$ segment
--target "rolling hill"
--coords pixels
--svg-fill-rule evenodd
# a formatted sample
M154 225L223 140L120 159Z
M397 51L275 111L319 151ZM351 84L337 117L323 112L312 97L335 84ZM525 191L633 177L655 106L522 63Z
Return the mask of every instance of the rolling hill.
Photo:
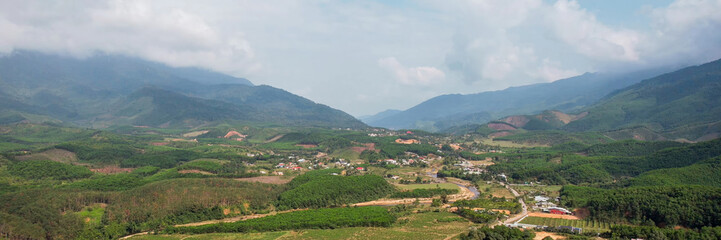
M487 122L505 116L523 114L534 114L549 109L555 109L565 112L576 111L593 104L606 95L616 90L629 86L642 80L669 71L665 68L623 74L615 73L588 73L578 76L549 83L544 83L518 87L512 87L504 90L465 95L456 94L439 96L428 100L407 110L377 119L369 119L366 123L370 125L397 129L410 128L420 128L426 130L436 131L467 124Z
M79 59L28 51L18 51L0 58L0 112L0 121L6 123L36 119L55 119L88 127L105 127L128 124L161 127L191 127L223 121L236 121L305 126L362 128L367 126L344 112L311 101L283 90L267 86L255 86L248 80L197 68L176 68L157 63L129 57L99 54L85 59Z
M718 138L721 132L721 59L698 66L690 67L674 72L662 75L649 79L615 92L594 105L586 109L588 115L563 127L563 129L571 131L605 131L627 129L632 132L652 131L673 139L685 139L694 141Z

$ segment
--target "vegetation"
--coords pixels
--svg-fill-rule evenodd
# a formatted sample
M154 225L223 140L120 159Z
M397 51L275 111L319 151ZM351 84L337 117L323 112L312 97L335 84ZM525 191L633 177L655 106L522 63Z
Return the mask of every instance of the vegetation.
M489 210L475 210L460 208L455 212L459 215L475 223L491 223L496 221L505 216L505 214L500 213Z
M462 208L474 208L497 209L503 209L508 210L512 213L519 213L522 209L521 205L519 202L512 200L508 200L504 198L482 198L471 200L459 200L453 203L452 206Z
M602 222L595 220L575 220L552 218L546 218L529 216L523 219L520 223L525 224L530 224L534 225L552 227L565 226L569 226L583 229L583 232L592 232L599 233L608 232L613 225L606 222Z
M608 190L582 187L570 187L566 186L562 190L561 196L565 205L580 207L587 207L593 219L613 222L625 219L631 223L662 226L674 226L678 225L695 228L707 226L721 226L721 214L719 202L713 199L721 198L721 189L712 187L696 186L679 187L675 186L639 187L624 188Z
M381 207L354 207L352 208L334 208L307 210L279 214L270 216L231 223L223 223L206 225L191 227L169 227L163 232L170 233L192 233L196 234L200 233L223 232L245 232L256 231L260 232L285 230L294 229L329 229L347 227L389 227L396 219L385 209Z
M615 239L662 239L675 240L698 239L721 239L721 227L704 227L699 230L678 229L660 228L644 226L637 226L617 225L611 227L611 232L608 237Z
M522 231L515 228L511 228L503 226L497 226L493 228L485 227L473 229L469 232L465 234L461 234L460 239L465 240L487 240L506 239L529 240L533 239L536 235L531 231Z
M450 189L434 188L436 189L430 188L432 189L414 189L410 191L401 191L391 194L390 198L428 198L436 196L456 194L459 191L456 189Z
M29 161L21 161L11 165L9 169L10 173L12 174L30 179L40 179L47 178L61 180L68 180L85 178L90 177L93 173L88 168L81 166L77 166L46 160L33 160Z
M335 206L373 200L383 197L394 191L394 188L381 177L376 175L347 176L327 175L323 175L319 174L311 175L306 174L306 177L298 177L292 180L289 184L291 189L282 193L279 198L277 205L280 209L289 208L317 208L322 207Z

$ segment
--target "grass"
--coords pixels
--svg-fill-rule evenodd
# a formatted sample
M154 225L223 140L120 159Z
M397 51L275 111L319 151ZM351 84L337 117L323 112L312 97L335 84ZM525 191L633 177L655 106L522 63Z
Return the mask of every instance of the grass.
M137 240L145 240L206 239L224 240L247 239L253 239L264 240L277 239L281 240L290 239L369 239L418 240L444 239L448 237L452 237L464 232L473 224L465 220L461 221L455 220L458 216L452 213L444 212L428 212L413 214L401 218L400 221L389 228L369 227L359 227L332 229L317 229L293 231L287 231L256 233L234 233L212 234L190 235L150 235L134 237L130 239ZM453 222L448 220L453 218ZM404 219L408 219L407 223Z
M349 148L345 149L343 149L334 151L330 156L333 157L340 158L348 160L354 160L359 159L360 154L354 151Z
M576 220L560 219L550 218L534 217L528 216L519 223L528 224L539 225L552 227L563 226L570 226L580 228L582 228L584 232L592 231L597 232L605 232L610 231L611 224L603 222L586 220Z
M538 186L521 186L515 185L517 186L511 186L515 189L521 194L521 192L541 192L545 193L546 196L555 198L560 196L560 191L562 187L562 185L558 185Z
M547 147L547 145L522 143L524 144L510 142L512 141L495 141L492 139L483 139L482 138L481 143L486 144L484 145L498 146L506 148L514 148L535 147Z
M399 189L404 190L425 189L433 189L437 188L446 189L458 189L460 188L456 185L452 183L435 183L433 184L410 184L406 185L404 184L396 185Z
M95 204L95 205L87 207L81 211L76 213L79 216L89 225L94 226L100 225L103 214L104 215L105 211L105 207L99 204Z
M504 187L500 185L495 183L487 184L486 181L477 181L476 184L478 188L478 191L483 194L490 194L494 197L516 198L515 197L509 190Z

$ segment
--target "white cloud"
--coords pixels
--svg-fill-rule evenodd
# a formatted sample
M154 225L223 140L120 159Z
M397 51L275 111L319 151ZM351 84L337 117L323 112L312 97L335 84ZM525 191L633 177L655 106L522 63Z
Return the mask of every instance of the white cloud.
M197 66L239 75L260 70L262 65L255 60L255 54L248 41L244 39L242 34L222 32L210 25L202 17L179 8L161 8L152 6L152 2L115 0L104 3L88 2L60 6L60 13L53 13L51 7L40 7L40 2L31 2L26 5L6 1L0 7L0 25L4 35L0 40L0 51L7 52L17 49L29 49L63 53L81 57L88 56L98 51L129 55L166 63L173 66ZM67 16L58 16L61 12Z
M254 83L273 85L355 114L367 114L389 108L407 108L431 97L448 93L472 93L565 78L581 72L627 70L671 64L695 64L721 58L721 0L678 0L668 6L647 7L648 26L632 28L610 24L595 16L598 9L584 9L584 1L560 0L496 0L414 1L389 4L382 1L298 1L294 0L260 1L215 0L209 1L161 0L146 1L128 0L106 0L47 1L25 0L21 1L0 1L0 52L9 52L15 49L30 49L84 57L99 51L135 56L178 66L198 66L250 78ZM399 91L410 93L401 97L391 93Z
M545 15L549 18L549 28L555 32L557 37L565 43L574 48L579 53L598 60L638 61L639 57L637 46L640 42L640 34L634 31L621 29L614 29L603 24L597 21L594 15L581 8L577 1L559 0L549 10Z
M378 65L387 70L401 83L407 85L429 85L439 83L445 79L445 73L437 68L431 67L405 67L394 57L387 57L378 60Z

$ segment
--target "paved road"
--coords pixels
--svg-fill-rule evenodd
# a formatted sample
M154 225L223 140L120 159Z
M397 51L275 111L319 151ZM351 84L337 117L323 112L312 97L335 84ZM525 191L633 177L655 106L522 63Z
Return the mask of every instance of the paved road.
M515 216L509 218L503 223L506 224L511 224L515 223L528 215L527 206L524 201L523 199L519 199L520 204L521 202L522 208L522 212ZM520 195L516 190L512 188L508 185L503 183L500 184L504 186L508 189L510 190L515 197L520 197Z

